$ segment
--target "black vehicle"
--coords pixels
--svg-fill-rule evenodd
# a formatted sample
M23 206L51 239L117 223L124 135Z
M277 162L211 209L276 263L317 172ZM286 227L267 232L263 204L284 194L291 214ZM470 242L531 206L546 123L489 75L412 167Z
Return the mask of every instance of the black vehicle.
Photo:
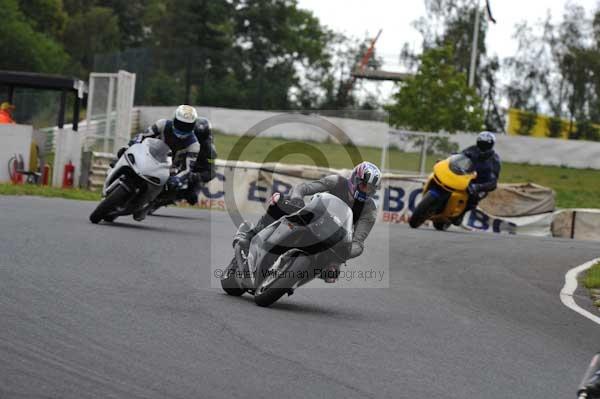
M292 295L295 289L320 276L329 264L343 262L349 255L352 243L352 225L353 217L351 209L340 199L328 193L320 193L313 196L309 203L295 212L281 218L265 228L252 239L247 256L238 244L235 248L235 257L225 270L221 279L222 288L230 295L240 296L247 292L254 295L255 303L260 306L270 306L285 294ZM241 224L240 229L249 228L249 225Z
M593 358L584 376L577 392L578 398L581 399L600 399L600 353L597 353Z

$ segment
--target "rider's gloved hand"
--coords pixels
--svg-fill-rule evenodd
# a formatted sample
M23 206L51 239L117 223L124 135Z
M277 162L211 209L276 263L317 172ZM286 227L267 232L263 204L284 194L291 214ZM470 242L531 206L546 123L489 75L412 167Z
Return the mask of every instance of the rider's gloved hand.
M180 188L183 184L183 183L182 179L178 176L170 176L167 182L167 186L169 190L176 190Z
M122 147L118 150L117 154L117 158L120 158L127 149L129 147Z
M470 196L474 196L478 194L480 190L479 189L479 185L474 183L470 183L467 188L467 190Z

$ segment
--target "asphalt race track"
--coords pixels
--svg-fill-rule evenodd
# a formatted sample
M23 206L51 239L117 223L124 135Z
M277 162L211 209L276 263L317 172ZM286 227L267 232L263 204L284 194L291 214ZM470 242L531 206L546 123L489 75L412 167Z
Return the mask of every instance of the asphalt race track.
M211 286L211 258L226 264L231 254L230 239L235 229L225 213L183 209L165 209L141 223L123 217L113 224L93 225L87 220L96 203L28 197L0 197L0 398L246 398L259 397L312 398L571 398L592 355L600 349L600 327L563 306L558 296L568 269L600 255L599 243L453 232L442 233L426 229L414 231L403 225L376 228L367 242L367 251L355 264L382 264L391 258L389 288L304 288L267 309L256 307L250 295L234 298Z

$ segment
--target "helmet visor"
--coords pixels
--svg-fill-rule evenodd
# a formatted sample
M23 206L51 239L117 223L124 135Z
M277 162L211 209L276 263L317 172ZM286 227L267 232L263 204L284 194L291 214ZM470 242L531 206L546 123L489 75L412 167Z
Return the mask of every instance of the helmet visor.
M357 186L357 190L361 192L370 196L374 195L376 192L378 187L374 184L363 181L359 181Z
M493 147L494 143L491 141L487 141L479 140L477 143L478 148L482 151L485 152L490 151Z
M177 134L182 135L186 135L190 134L193 130L195 125L195 123L187 123L179 120L175 118L173 122L173 127Z

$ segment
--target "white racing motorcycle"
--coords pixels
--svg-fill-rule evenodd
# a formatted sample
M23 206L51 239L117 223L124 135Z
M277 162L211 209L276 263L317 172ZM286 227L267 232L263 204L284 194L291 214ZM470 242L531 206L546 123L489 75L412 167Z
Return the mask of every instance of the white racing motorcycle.
M127 149L109 171L103 187L103 199L89 217L91 222L96 224L103 220L111 222L120 216L134 214L145 209L162 191L170 175L170 169L172 164L170 148L161 140L148 138L140 143L136 143Z

